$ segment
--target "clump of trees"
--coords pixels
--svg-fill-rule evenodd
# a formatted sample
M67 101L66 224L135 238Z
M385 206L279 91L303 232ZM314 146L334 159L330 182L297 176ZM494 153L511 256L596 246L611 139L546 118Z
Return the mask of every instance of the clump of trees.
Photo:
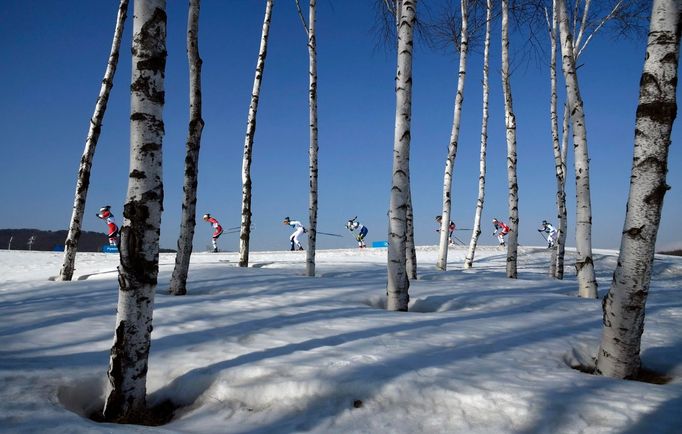
M166 24L166 0L135 0L134 7L132 56L134 68L131 89L131 131L129 179L121 232L118 305L103 417L108 422L139 423L147 417L146 378L151 340L154 296L157 283L160 225L163 210L162 153L164 130L162 111L165 102ZM680 4L673 0L654 0L636 121L633 166L620 254L611 289L604 301L604 330L596 365L596 373L622 378L633 378L640 369L639 350L656 237L664 195L669 187L665 183L671 130L676 116L676 94L680 33ZM550 105L551 140L556 169L558 211L562 235L552 259L553 277L563 277L563 249L566 227L565 185L568 130L572 131L576 174L576 233L578 294L586 298L598 297L591 251L591 218L587 133L575 62L593 34L620 11L640 3L618 1L588 36L590 0L585 1L580 25L572 29L565 0L554 0L543 8L551 47L550 85L552 90ZM414 33L417 20L417 0L399 0L382 3L395 19L396 45L395 116L391 186L388 216L387 310L408 311L410 279L416 278L416 259L412 229L413 215L410 182L410 160ZM201 108L201 61L198 46L199 0L189 1L187 48L190 72L190 116L185 169L183 215L171 293L178 295L185 293L194 227L199 150L203 123ZM501 18L501 74L504 99L510 235L508 240L506 277L517 278L518 205L516 117L513 111L509 46L510 11L523 2L501 0L499 14ZM81 163L71 228L60 279L71 279L92 158L113 78L128 1L121 0L112 50ZM462 108L469 37L469 12L478 2L461 0L458 45L460 58L452 127L445 167L441 233L437 268L446 271L452 183ZM309 0L308 21L296 2L306 32L309 58L310 182L310 245L306 259L306 273L315 276L315 246L317 215L317 50L315 34L316 0ZM252 96L248 114L242 171L243 188L240 245L240 266L247 266L251 220L251 154L261 82L263 75L273 0L267 0ZM464 267L472 267L480 229L485 187L491 24L496 15L492 0L485 1L485 28L479 192L472 235ZM566 93L563 129L564 141L559 142L557 65L559 48ZM571 18L578 24L577 9Z

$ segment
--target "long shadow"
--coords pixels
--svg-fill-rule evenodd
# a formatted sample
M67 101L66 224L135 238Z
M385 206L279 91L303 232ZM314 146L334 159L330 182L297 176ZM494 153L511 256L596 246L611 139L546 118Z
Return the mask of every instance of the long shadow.
M110 307L96 310L92 310L73 312L51 316L40 321L30 323L19 326L10 327L0 331L0 336L11 336L28 331L51 327L67 323L80 321L89 318L105 315L111 315L112 319L116 313L116 308L115 305Z
M261 330L276 329L316 321L327 321L337 318L351 318L361 316L381 315L381 311L365 308L350 307L346 308L322 309L290 315L283 315L249 320L207 330L190 331L182 334L183 342L190 342L195 345L211 341L226 336L239 336L238 333L248 330L249 334L257 333ZM178 334L152 340L152 351L165 351L178 345Z
M546 394L544 409L537 414L541 414L533 424L518 434L533 434L541 432L569 432L571 424L574 424L576 417L581 413L580 408L588 408L592 406L590 399L595 400L596 393L608 389L621 389L619 393L625 393L622 389L623 383L637 384L630 380L622 380L585 374L581 374L583 378L580 384L565 390L552 390ZM679 411L682 407L682 391L678 385L649 385L653 388L667 388L668 393L673 392L675 397L663 402L652 412L645 414L634 423L630 422L639 413L631 412L623 425L629 425L621 434L661 433L678 434L682 432L682 415ZM682 353L680 347L682 339L668 346L649 348L641 354L642 366L663 373L674 368L682 361ZM663 364L654 364L653 360L663 361ZM600 427L591 426L595 431Z
M338 346L349 342L422 327L437 327L463 321L494 318L499 316L521 314L516 306L494 311L446 318L426 319L409 324L397 324L368 330L354 331L324 338L318 338L246 354L202 368L195 369L174 380L158 393L171 390L175 385L190 384L199 378L204 379L201 385L195 388L197 394L191 400L195 399L210 386L220 371L233 367L303 351L308 351L322 347ZM594 328L593 322L599 323L599 317L570 327L559 326L543 328L538 331L536 326L502 336L493 343L474 342L453 348L442 348L426 354L422 353L394 360L395 363L423 367L437 366L447 360L465 359L477 356L493 354L518 344L522 337L541 341L546 338L571 335L581 330ZM251 320L212 330L182 334L194 343L208 341L220 335L230 335L243 329L254 330L285 327L312 321L320 321L332 318L351 318L370 314L387 315L382 311L353 307L322 310ZM244 276L240 276L239 286L271 286L255 292L245 292L233 298L249 298L256 294L262 296L282 294L282 288L287 292L320 290L319 280L286 275L292 281L283 283L284 272L244 282ZM12 359L7 367L25 367L27 363L37 367L52 366L80 366L106 364L108 355L106 351L56 356L29 357ZM292 431L304 427L315 427L321 420L306 423L305 416L290 412L291 423L285 418L252 432L281 432L279 423L289 426ZM401 374L397 372L385 373L385 366L365 366L337 377L337 382L352 381L354 377L369 371L385 383ZM347 408L328 403L335 398L331 394L325 398L316 400L309 409L318 409L328 418ZM518 296L523 290L517 287L480 291L478 295L492 296L503 293L508 296ZM524 306L524 311L550 308L553 303L561 302L565 299L544 299ZM152 341L152 349L163 350L173 347L173 335ZM356 274L347 274L352 278L334 282L333 286L341 288L357 286ZM92 294L80 296L85 300L97 301L103 294L108 295L109 288L104 288ZM45 296L33 299L32 303L47 303L55 300ZM43 320L37 328L56 324L55 318ZM320 299L305 301L300 305L319 305ZM543 288L534 288L527 292L531 296L536 296L535 291L543 291ZM196 297L197 302L209 302L204 292L202 297ZM228 295L223 292L216 295L216 299L225 300ZM555 287L555 281L549 280L546 289ZM499 285L499 275L489 271L489 277L495 276ZM220 287L229 286L230 277L224 277L226 284ZM333 277L342 279L342 274ZM371 278L368 271L367 278Z
M525 315L525 311L521 313L515 305L492 312L478 313L465 316L426 319L418 320L408 324L402 323L343 333L337 335L311 339L241 355L229 360L218 362L208 366L194 369L176 378L168 385L159 390L155 399L173 399L173 390L194 391L185 395L185 402L179 402L178 405L188 405L195 401L215 380L221 371L267 359L285 356L298 352L304 352L326 347L340 346L355 341L367 339L398 332L444 326L459 322L495 318L511 315ZM544 327L530 326L523 330L498 337L494 342L483 343L478 339L453 348L446 348L434 350L429 353L416 353L407 365L418 365L415 369L439 365L445 360L461 360L488 355L516 346L522 336L524 342L530 342L570 335L596 327L598 321L586 320L572 327L561 325ZM373 370L374 374L386 381L404 373L403 371L390 373L384 372L386 363L381 366L363 368ZM551 302L544 301L530 304L527 309L548 308ZM271 432L282 432L280 424L273 424ZM350 374L336 380L341 382L350 380L355 376ZM405 359L387 363L393 365L398 362L405 364Z
M538 416L534 423L517 434L530 434L554 432L571 432L576 431L576 419L588 411L587 416L583 423L596 432L600 432L610 427L613 422L606 422L606 426L600 426L598 421L590 423L590 420L595 421L595 413L600 412L596 397L610 390L618 389L610 393L617 394L625 393L621 384L631 380L616 380L611 378L595 376L588 374L580 374L589 377L564 390L552 390L547 392L543 400L544 404L543 408L536 412ZM641 434L645 433L668 434L678 434L682 432L682 416L679 411L682 406L682 390L677 390L674 398L664 401L652 412L646 413L637 419L643 410L632 410L627 413L627 418L623 417L622 425L627 428L619 432L623 434ZM602 409L604 420L609 421L608 411L621 413L620 409ZM618 403L625 406L628 397ZM668 387L651 385L650 387ZM633 418L636 422L632 423Z
M0 300L0 316L2 320L2 327L0 327L0 336L13 336L28 331L51 327L57 325L103 315L115 315L116 307L114 296L115 292L109 282L101 282L94 286L74 282L65 287L60 285L56 287L52 284L39 286L31 289L30 294L21 300L11 301ZM104 306L95 310L91 307L99 305ZM39 316L40 311L43 315Z
M639 419L636 423L632 424L620 434L630 434L653 433L652 427L656 427L655 434L678 434L682 432L682 416L680 416L680 409L682 409L682 391L679 391L675 397L662 403L652 412Z
M33 286L28 290L19 294L15 293L0 293L0 312L4 309L15 307L23 308L28 311L33 310L32 305L46 302L64 304L64 301L72 302L81 299L89 299L93 297L101 297L106 295L115 290L111 283L107 281L97 281L97 283L75 282L69 282L65 285L58 283L41 284ZM30 291L29 295L26 294Z
M316 396L310 399L304 411L292 411L265 426L241 432L245 434L268 433L274 432L283 433L291 433L311 430L350 408L354 399L368 400L379 394L384 385L408 372L399 369L387 370L386 366L403 366L407 369L418 370L440 366L453 360L464 360L483 357L516 347L519 341L539 343L546 339L568 336L594 327L593 321L584 321L572 327L556 325L545 328L533 326L517 332L500 335L493 342L485 343L476 340L454 347L440 348L427 352L420 351L410 356L383 361L382 365L370 365L360 366L330 378L329 381L335 384L344 384L360 382L367 378L372 378L376 384L370 385L358 385L362 390L354 395L350 392L341 400L337 392L330 392L323 396ZM371 336L377 336L402 330L443 325L449 322L457 322L457 318L424 321L410 325L403 325L380 327L371 331ZM267 357L287 354L293 350L300 351L315 348L326 341L324 339L307 341L292 348L281 347L273 350L275 352ZM333 337L331 343L336 344L366 337L362 332L353 332ZM221 370L233 366L234 360L216 364L207 368ZM263 357L256 353L257 358L248 362L257 361ZM310 415L315 415L316 419L311 419ZM214 375L218 374L213 370Z
M605 379L594 378L582 384L575 384L567 388L550 390L541 401L545 404L535 411L536 419L524 429L516 432L518 434L558 433L580 432L575 421L581 417L580 406L589 406L590 399L598 392L608 387L610 383ZM597 432L601 432L598 426L589 426ZM650 432L645 430L641 433Z
M108 366L109 356L109 349L105 350L73 353L69 354L22 357L18 357L4 358L0 359L0 369L12 370L17 369L25 370L30 368L34 368L40 370L69 367L70 368L97 367L97 366L104 367Z

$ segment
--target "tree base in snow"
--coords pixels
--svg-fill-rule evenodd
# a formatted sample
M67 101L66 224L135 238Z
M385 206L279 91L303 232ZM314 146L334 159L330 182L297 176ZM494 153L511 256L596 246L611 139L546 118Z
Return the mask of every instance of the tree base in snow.
M641 367L636 377L625 379L629 380L653 384L661 385L669 383L673 378L664 374L642 367ZM595 365L590 366L579 365L570 367L574 369L587 374L595 375Z
M138 421L129 423L137 425L150 426L161 426L170 422L173 419L175 411L181 407L170 400L166 400L150 408L142 415ZM118 423L115 421L106 421L103 415L103 408L99 408L91 413L88 418L96 422L105 423Z

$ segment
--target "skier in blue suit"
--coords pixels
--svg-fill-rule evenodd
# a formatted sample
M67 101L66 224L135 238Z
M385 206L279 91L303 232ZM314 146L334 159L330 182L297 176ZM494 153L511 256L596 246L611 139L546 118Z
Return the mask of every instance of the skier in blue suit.
M357 221L357 216L352 219L349 219L346 224L347 229L352 232L357 229L358 231L356 238L359 248L365 248L366 246L364 239L368 232L368 228Z

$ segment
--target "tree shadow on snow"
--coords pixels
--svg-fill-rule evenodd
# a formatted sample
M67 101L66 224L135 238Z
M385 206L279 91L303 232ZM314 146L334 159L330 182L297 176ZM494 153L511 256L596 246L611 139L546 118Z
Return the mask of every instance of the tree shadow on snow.
M487 342L483 342L479 339L473 339L455 347L439 347L402 356L387 359L378 364L361 365L330 377L329 382L334 384L327 393L309 397L303 409L289 412L265 425L244 432L244 434L293 433L312 430L325 425L333 426L333 418L347 411L358 411L363 412L361 417L371 418L372 411L360 409L375 400L381 401L382 392L386 385L406 374L425 369L437 367L457 361L481 358L516 347L520 341L527 342L540 342L545 339L553 339L560 336L569 336L593 327L593 321L585 321L570 327L549 323L544 327L530 326L518 332L510 332L499 335ZM330 338L335 341L343 336L342 341L347 342L354 339L354 334L362 333L362 337L377 336L409 329L436 327L452 322L462 321L457 318L420 321L410 325L401 325L381 327L363 332L355 332ZM461 376L465 381L470 381L467 373L452 372L454 377ZM315 339L302 344L302 348L315 344ZM494 316L482 313L479 317Z
M521 330L508 332L485 341L474 338L455 347L438 347L374 364L360 366L331 377L329 381L336 385L329 390L347 390L340 397L336 391L322 396L310 397L305 410L300 413L289 413L264 427L260 427L250 432L298 432L303 429L311 429L323 420L310 420L305 414L322 414L326 419L346 410L356 401L365 401L378 394L384 385L410 371L437 366L454 361L481 357L515 348L519 342L540 342L545 339L569 336L595 328L598 322L590 319L568 326L551 322L541 326L531 325ZM399 333L403 336L406 332L441 327L459 322L491 319L512 315L525 315L516 306L465 316L451 316L417 320L407 324L401 321L395 324L337 334L255 351L186 372L155 393L157 400L182 398L182 402L176 402L177 405L186 406L194 404L212 385L224 370L256 363L263 360L287 356L299 352L308 352L324 348L347 345L353 342ZM528 308L549 307L546 300ZM338 311L338 318L345 318L349 312ZM315 315L320 318L327 318L323 311ZM367 378L372 378L372 385L364 384ZM298 321L305 321L306 314L302 314ZM277 327L270 317L271 327ZM388 317L393 317L392 313L383 313ZM229 333L228 329L219 333Z

